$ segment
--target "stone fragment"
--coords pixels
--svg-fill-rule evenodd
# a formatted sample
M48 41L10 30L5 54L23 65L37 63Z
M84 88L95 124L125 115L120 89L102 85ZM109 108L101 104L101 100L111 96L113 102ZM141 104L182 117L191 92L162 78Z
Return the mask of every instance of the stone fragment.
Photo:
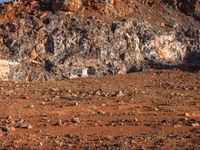
M30 124L23 124L19 127L21 128L26 129L32 129L34 127Z
M173 128L179 128L183 126L179 124L178 124L173 126L175 127Z
M121 97L125 95L124 94L122 91L118 91L116 95L117 97Z
M192 125L191 123L192 127L199 127L200 125L199 123L192 123Z
M189 117L190 117L190 114L188 113L184 113L184 116Z
M72 118L71 117L70 122L73 123L79 124L80 122L79 118Z
M67 6L68 10L72 12L74 12L78 11L81 7L82 4L80 0L65 0L65 6Z

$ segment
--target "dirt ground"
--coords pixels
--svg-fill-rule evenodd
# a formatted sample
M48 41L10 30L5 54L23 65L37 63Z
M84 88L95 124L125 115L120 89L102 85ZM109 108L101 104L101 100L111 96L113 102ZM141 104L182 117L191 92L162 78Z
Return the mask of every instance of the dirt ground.
M131 74L97 78L86 78L63 81L39 83L26 83L0 82L0 149L99 149L109 149L169 149L200 149L200 74L173 70L166 70L154 71L152 70L145 73L135 73Z

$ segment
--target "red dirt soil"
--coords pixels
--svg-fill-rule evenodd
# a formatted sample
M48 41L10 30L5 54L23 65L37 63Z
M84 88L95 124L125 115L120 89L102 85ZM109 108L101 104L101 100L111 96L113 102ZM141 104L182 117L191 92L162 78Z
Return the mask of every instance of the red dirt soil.
M2 130L0 136L0 149L6 148L41 149L200 149L200 74L178 71L160 71L150 71L146 73L137 73L107 77L74 79L73 80L41 83L26 83L4 82L0 82L0 126Z
M152 0L152 3L148 0L114 0L113 4L110 3L112 2L102 2L94 0L86 1L88 0L83 0L82 4L79 10L73 13L82 17L95 17L101 20L104 20L106 23L111 24L113 20L117 20L131 18L136 18L143 19L153 24L160 26L166 25L168 24L168 20L166 20L166 16L171 16L172 19L176 20L177 23L181 24L185 24L182 19L180 15L177 11L173 11L173 8L169 9L168 10L169 6L165 4L161 4L160 2L156 0ZM16 5L8 4L4 5L0 5L0 9L5 9L5 13L0 13L0 25L7 23L17 18L18 18L18 14L22 13L35 14L39 13L42 10L38 9L40 6L39 2L44 1L46 0L29 0L21 4ZM187 18L192 25L196 26L196 22L194 21L193 17L189 16L187 16ZM69 11L65 9L64 9L63 11ZM165 15L162 14L166 11ZM36 13L32 13L36 11L38 12ZM72 0L75 1L77 0Z

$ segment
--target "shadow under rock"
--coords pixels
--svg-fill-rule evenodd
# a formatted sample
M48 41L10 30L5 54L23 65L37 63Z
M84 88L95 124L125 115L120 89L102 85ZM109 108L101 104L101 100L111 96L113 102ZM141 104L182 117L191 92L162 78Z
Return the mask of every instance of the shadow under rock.
M165 62L160 62L154 59L148 60L147 60L140 66L139 67L135 66L131 68L127 71L127 73L138 72L140 71L145 72L149 70L149 69L162 70L172 70L174 69L179 70L186 71L194 73L200 73L200 52L188 52L188 53L185 57L182 63L178 64L172 64Z
M64 0L40 0L39 3L39 9L42 11L50 11L54 12L58 11L62 9L64 5Z
M161 70L159 69L176 69L184 71L188 71L194 73L199 73L200 71L200 52L194 51L196 52L188 52L185 57L182 63L180 64L173 65L169 64L161 63L157 63L153 61L149 61L151 62L149 64L150 68Z
M194 51L196 52L187 52L189 53L185 56L184 61L184 62L180 67L180 69L183 70L193 72L200 72L200 52Z

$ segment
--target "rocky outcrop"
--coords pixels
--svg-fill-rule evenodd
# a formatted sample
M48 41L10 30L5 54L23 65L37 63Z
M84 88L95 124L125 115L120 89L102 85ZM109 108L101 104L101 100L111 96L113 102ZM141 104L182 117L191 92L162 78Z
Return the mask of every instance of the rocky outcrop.
M200 21L200 0L163 0L160 2L166 3L172 5L176 8L180 10L183 13L187 15L193 16L196 20Z
M97 76L101 76L117 74L123 74L135 71L144 71L150 68L163 68L189 62L192 64L199 64L199 56L200 50L199 46L200 40L199 33L198 22L192 19L190 24L184 21L189 18L171 7L166 7L159 4L148 3L143 5L144 2L130 1L123 5L128 8L141 6L144 11L145 18L141 17L134 17L133 12L136 11L132 9L124 14L118 10L119 4L124 4L119 0L114 1L94 1L94 3L87 3L90 1L71 1L65 5L67 9L63 11L63 7L57 11L45 10L42 3L35 3L34 9L29 12L22 11L17 15L15 20L11 20L7 23L0 25L0 59L14 63L8 65L9 68L8 79L18 81L28 81L39 80L43 81L50 80L58 80L78 77ZM97 9L97 12L100 12L101 8L107 8L101 13L110 12L102 18L98 13L95 14L91 9ZM156 14L161 16L157 23L150 18L155 18ZM163 17L162 11L168 12L169 15ZM162 10L157 10L157 5L162 6ZM144 8L148 8L148 12L153 14L147 14ZM172 17L172 11L176 13ZM47 8L55 9L49 6ZM91 15L87 14L91 11ZM127 16L129 12L131 16Z

